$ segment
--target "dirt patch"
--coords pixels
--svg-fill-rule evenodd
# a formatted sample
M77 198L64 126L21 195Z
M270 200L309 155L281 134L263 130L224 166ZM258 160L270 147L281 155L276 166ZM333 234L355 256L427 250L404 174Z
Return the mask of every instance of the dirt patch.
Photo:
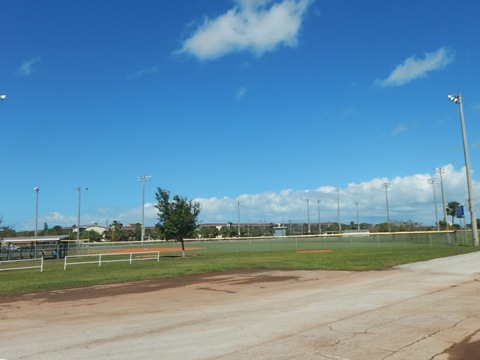
M217 273L213 273L188 275L166 278L159 278L121 283L92 286L81 288L69 289L19 295L5 296L0 297L0 304L23 300L56 303L106 298L135 294L145 294L163 290L180 288L198 284L202 284L202 286L210 286L221 283L234 286L258 283L268 283L295 280L299 276L291 275L278 275L262 274L260 270L251 269L253 270L234 270Z

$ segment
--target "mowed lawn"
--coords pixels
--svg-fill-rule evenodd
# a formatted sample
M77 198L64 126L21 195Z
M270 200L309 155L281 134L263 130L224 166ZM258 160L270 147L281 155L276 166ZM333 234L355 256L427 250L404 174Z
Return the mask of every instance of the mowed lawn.
M209 273L243 269L313 270L336 270L357 271L380 270L388 269L397 265L478 251L477 247L465 245L456 246L446 245L432 245L401 246L403 245L379 246L369 245L357 247L333 247L329 249L307 249L283 248L278 250L268 249L261 251L251 251L251 243L248 250L232 243L225 247L204 247L192 243L193 250L187 250L187 258L181 258L178 253L162 254L159 261L153 260L126 262L105 263L100 266L96 264L85 264L69 266L64 271L64 260L45 260L43 272L38 269L0 271L0 301L2 296L90 286L94 285L116 283L156 278L181 276L193 274ZM0 264L0 269L5 268L5 264Z

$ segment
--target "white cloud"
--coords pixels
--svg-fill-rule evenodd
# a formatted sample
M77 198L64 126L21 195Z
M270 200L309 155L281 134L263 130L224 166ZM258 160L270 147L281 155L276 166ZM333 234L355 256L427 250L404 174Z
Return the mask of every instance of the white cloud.
M242 86L237 92L235 96L235 98L238 102L239 101L243 98L247 91L246 87Z
M355 112L356 111L350 108L347 108L345 109L341 112L341 116L345 118L345 117L349 117L349 116L354 114Z
M414 56L406 59L402 64L398 65L395 69L389 76L389 77L383 80L377 80L376 84L381 87L398 86L404 85L418 78L426 77L427 73L431 71L443 69L444 68L453 61L454 53L443 47L436 51L428 53L425 53L424 58L419 59Z
M22 64L19 69L19 74L25 76L29 76L33 74L34 72L34 67L37 63L41 62L41 58L38 56L34 57L34 58L24 61Z
M132 79L137 78L142 76L152 74L156 74L158 71L158 67L156 66L151 67L142 69L131 75L127 76L128 79Z
M393 130L391 133L392 136L395 136L405 132L409 129L408 128L405 124L398 124Z
M297 37L305 13L312 0L285 0L277 2L270 0L237 0L237 6L214 19L206 19L189 38L185 40L182 47L177 53L190 54L201 60L206 60L218 58L232 52L249 51L257 55L261 55L266 52L271 51L281 45L293 47L297 44Z

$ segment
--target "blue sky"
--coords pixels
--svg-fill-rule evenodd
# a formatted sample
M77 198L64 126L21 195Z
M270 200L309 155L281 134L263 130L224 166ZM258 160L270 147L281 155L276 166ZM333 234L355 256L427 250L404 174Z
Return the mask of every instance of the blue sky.
M433 186L427 180L435 175L434 167L442 167L446 201L464 202L467 197L462 141L458 107L447 99L448 94L462 92L475 198L480 196L478 178L480 159L480 47L480 4L475 0L425 1L215 0L142 1L92 0L72 1L0 0L1 41L0 46L0 93L8 96L0 105L0 122L2 126L2 175L0 179L0 215L4 224L19 230L33 229L35 220L35 186L39 187L39 224L70 226L77 223L78 197L74 187L82 187L81 224L121 222L125 224L141 222L142 188L137 176L150 175L145 194L145 224L152 225L156 223L155 192L158 186L202 203L201 222L236 222L239 201L242 222L272 222L307 221L309 199L311 220L316 222L319 207L322 221L337 221L338 202L344 224L356 220L357 201L360 222L384 222L386 218L386 198L382 183L392 184L388 191L390 219L435 223ZM436 197L441 219L441 187L436 184Z

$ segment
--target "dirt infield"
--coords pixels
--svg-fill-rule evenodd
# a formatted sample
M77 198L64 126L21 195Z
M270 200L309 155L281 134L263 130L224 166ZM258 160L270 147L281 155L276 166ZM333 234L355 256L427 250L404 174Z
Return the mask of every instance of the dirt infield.
M450 360L480 359L480 309L478 297L480 290L480 252L403 266L392 270L369 272L317 271L235 271L142 281L0 298L0 359L133 359L246 359L395 360L415 359Z

